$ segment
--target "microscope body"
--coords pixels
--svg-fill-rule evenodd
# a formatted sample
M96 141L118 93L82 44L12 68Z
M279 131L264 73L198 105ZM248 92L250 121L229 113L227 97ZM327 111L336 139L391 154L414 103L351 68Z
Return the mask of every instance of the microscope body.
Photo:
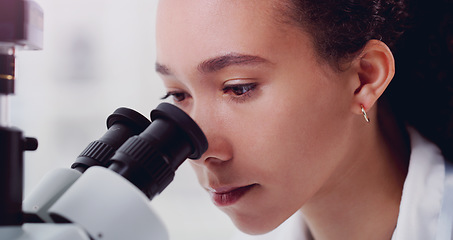
M131 239L144 240L168 240L169 236L165 226L150 206L148 197L129 181L117 173L107 168L99 166L92 166L82 174L61 194L48 202L49 198L35 198L31 199L27 197L24 201L24 212L30 213L39 209L39 216L45 216L49 219L43 223L27 223L20 227L0 227L0 239L19 240L59 240L63 239L80 240L96 239L117 240ZM59 178L66 178L66 171L60 169L50 173L46 181L46 176L34 191L37 193L46 186L51 186L47 180ZM51 206L47 208L34 208L32 202L37 204L41 201ZM44 191L39 194L33 194L29 196L54 196L54 191L48 192Z
M79 227L74 224L42 224L28 223L19 227L15 226L8 226L0 227L0 239L5 240L63 240L61 239L70 240L90 240L87 234Z
M37 221L35 222L43 221L48 223L52 223L53 221L49 215L48 210L66 191L82 174L81 172L74 169L68 168L59 168L53 170L45 175L38 184L32 191L24 200L22 204L22 209L27 219L27 217L32 221ZM33 220L35 218L38 220Z
M51 206L48 208L37 208L26 210L33 205L24 204L24 211L29 213L39 209L39 216L45 216L50 218L44 223L26 223L21 226L8 226L0 227L0 240L19 240L88 240L92 239L99 240L122 240L127 239L146 240L150 239L157 240L168 240L169 236L165 226L151 208L147 197L129 181L117 173L107 168L99 166L95 166L90 168L67 187L63 194L58 194L50 202L48 196L54 196L54 191L48 192L44 191L39 194L31 194L31 196L43 196L48 198L31 199L26 197L24 203L36 203L43 202ZM34 191L39 192L45 186L51 186L47 180L66 177L67 172L61 169L51 172L38 186ZM61 184L60 191L64 189Z
M76 181L73 185L48 211L56 221L63 222L73 222L80 226L94 239L122 240L131 238L139 240L151 239L162 240L170 239L165 226L151 208L147 197L129 181L115 172L103 167L96 166L88 169L79 180Z

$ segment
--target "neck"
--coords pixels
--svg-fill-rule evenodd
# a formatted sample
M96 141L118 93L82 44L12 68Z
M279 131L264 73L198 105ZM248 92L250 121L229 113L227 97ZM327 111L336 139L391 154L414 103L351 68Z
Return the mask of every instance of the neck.
M379 124L359 125L363 128L358 135L351 153L346 157L345 164L337 169L336 173L312 199L303 206L302 211L306 218L307 223L314 238L319 240L326 239L370 239L370 235L374 239L390 239L396 226L404 181L407 173L407 162L409 155L404 135L395 122L383 122ZM381 130L378 125L385 125Z

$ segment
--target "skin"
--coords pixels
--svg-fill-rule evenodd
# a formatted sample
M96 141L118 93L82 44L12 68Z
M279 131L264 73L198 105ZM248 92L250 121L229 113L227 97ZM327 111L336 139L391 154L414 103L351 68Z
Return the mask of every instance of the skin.
M202 158L191 162L202 187L210 191L253 185L235 204L220 207L232 220L239 229L250 234L262 234L275 228L297 211L303 211L311 233L317 239L389 239L395 228L406 168L405 141L393 122L384 127L377 122L377 100L392 79L394 70L392 52L380 41L371 41L355 60L348 63L344 71L339 71L320 59L312 46L311 36L299 28L276 20L278 1L160 0L157 18L157 70L175 104L185 111L197 122L208 138L209 148ZM367 124L362 116L361 105L365 108L372 122Z

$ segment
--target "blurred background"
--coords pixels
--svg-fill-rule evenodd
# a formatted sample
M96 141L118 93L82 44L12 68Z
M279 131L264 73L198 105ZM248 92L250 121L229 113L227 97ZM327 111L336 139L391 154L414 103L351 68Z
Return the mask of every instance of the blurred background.
M116 109L123 106L134 109L148 117L151 110L157 106L165 92L163 85L154 71L155 53L154 25L157 0L35 0L44 10L44 49L40 51L21 51L17 53L16 68L17 74L16 93L11 99L11 124L23 130L25 136L38 138L39 146L37 151L25 153L25 182L24 197L28 194L45 174L54 168L69 167L82 150L92 141L98 139L106 130L106 118ZM163 193L155 198L150 204L167 227L171 240L210 239L222 240L230 238L234 228L228 217L214 206L199 185L187 160L177 171L175 179Z

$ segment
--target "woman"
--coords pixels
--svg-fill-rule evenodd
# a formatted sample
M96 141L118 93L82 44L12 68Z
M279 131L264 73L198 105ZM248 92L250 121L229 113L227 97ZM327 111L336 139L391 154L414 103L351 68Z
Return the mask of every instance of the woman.
M429 132L416 121L407 123L401 116L399 101L403 97L398 90L400 85L405 90L412 86L408 80L396 85L390 96L383 96L390 83L404 75L395 75L395 60L393 48L402 32L407 10L401 1L369 1L251 0L247 1L235 0L194 0L188 1L160 0L157 17L157 57L156 70L161 75L170 97L198 123L208 138L209 148L202 158L191 162L200 182L210 195L214 203L229 216L239 229L257 239L416 239L450 239L451 231L450 208L444 203L450 195L446 182L451 181L452 174L445 174L450 165L444 159L440 150L414 128ZM444 144L447 138L435 138Z

